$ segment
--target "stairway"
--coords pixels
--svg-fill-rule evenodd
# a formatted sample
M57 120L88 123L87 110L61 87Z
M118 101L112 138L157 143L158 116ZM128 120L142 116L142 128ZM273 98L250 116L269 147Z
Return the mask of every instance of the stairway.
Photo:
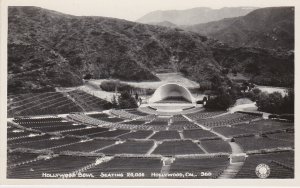
M219 179L231 179L235 177L238 172L239 172L242 167L244 163L245 162L237 162L235 163L231 163L228 167L228 168L224 170L222 174L217 178Z
M163 158L163 165L161 169L161 172L159 173L164 174L168 174L170 170L171 164L173 163L174 159L175 158ZM160 177L158 178L160 179L164 178L166 177L162 176Z

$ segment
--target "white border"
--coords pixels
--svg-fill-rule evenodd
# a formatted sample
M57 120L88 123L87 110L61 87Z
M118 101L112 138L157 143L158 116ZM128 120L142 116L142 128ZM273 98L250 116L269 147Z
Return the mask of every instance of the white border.
M206 179L197 180L193 179L140 179L127 179L123 180L117 179L109 179L86 180L76 179L68 180L70 179L62 180L46 180L48 179L38 180L6 179L6 119L7 111L6 107L7 77L7 5L25 5L46 4L51 1L56 1L58 6L64 6L65 1L47 0L0 0L1 6L1 29L0 33L1 47L0 55L1 59L0 63L1 77L0 81L1 85L0 90L1 94L0 101L1 108L0 129L0 184L15 185L27 185L25 184L34 185L97 185L130 186L198 186L202 185L209 186L224 186L228 185L243 186L292 186L300 185L299 178L300 178L299 163L299 153L298 148L299 144L298 123L300 118L296 116L299 112L299 98L297 97L299 93L299 86L295 85L295 105L296 109L295 124L295 132L296 136L295 145L295 179L280 180L278 179L249 179L245 180L237 179L225 179L227 180L215 179L212 180ZM244 4L248 2L248 6L295 6L295 83L299 83L299 76L297 73L299 69L298 61L299 57L298 48L299 50L299 38L297 34L299 33L299 21L300 17L299 13L300 5L300 1L292 0L254 0L250 1L240 0L227 0L219 1L197 0L203 2L203 6L207 6L218 3L223 4L228 7L233 6L244 6ZM194 0L185 0L186 4ZM174 3L179 2L179 0L173 0ZM139 0L145 2L151 0ZM123 0L119 0L120 4Z

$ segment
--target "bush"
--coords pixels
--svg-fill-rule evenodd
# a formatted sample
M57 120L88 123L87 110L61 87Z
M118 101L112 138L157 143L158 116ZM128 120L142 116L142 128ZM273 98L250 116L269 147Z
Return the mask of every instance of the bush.
M118 107L122 109L133 108L137 108L138 106L136 100L131 96L129 92L125 91L123 91L118 98Z
M120 91L127 91L134 90L135 88L127 84L122 83L118 81L103 81L100 86L101 89L105 91L112 92L117 91L115 90Z
M280 114L286 113L291 114L295 113L294 112L294 92L293 90L289 90L286 96L283 97L280 92L275 92L270 94L264 93L266 92L260 93L257 97L256 104L258 108L258 110L271 113Z
M122 83L119 81L103 81L100 86L101 89L105 91L111 92L115 92L117 90L118 92L122 92L124 91L138 93L140 92L146 95L152 95L155 91L154 89L144 88L140 88L134 87L124 83Z
M205 106L205 108L215 110L224 110L228 109L231 105L233 105L235 101L230 94L223 89L220 89L220 90L217 95L217 96L208 100Z
M233 76L237 76L238 71L236 70L238 69L232 69L232 72Z
M294 114L281 114L283 115L279 115L279 119L283 119L291 121L294 121Z
M278 118L279 116L275 114L272 114L268 116L269 119Z
M212 86L211 82L205 81L203 81L199 83L200 87L200 91L202 91L211 90Z
M92 79L93 75L89 73L85 75L84 75L83 79L88 80Z

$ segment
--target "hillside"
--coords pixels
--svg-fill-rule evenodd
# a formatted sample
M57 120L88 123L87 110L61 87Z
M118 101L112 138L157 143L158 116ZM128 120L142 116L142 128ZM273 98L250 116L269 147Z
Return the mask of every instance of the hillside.
M148 23L146 24L161 26L173 28L177 28L175 27L179 28L177 25L171 22L167 21L164 21L160 22L154 22Z
M211 47L215 59L223 69L227 69L230 73L234 70L250 79L250 82L260 85L276 86L283 87L294 87L294 53L289 51L274 50L258 48L250 47L232 47L222 44L222 45Z
M272 7L270 8L266 8L258 9L244 16L233 18L228 18L218 21L201 24L190 26L185 28L186 30L196 32L203 35L209 36L216 39L234 46L248 46L252 47L273 48L281 48L290 50L294 49L294 7Z
M196 8L189 9L183 10L170 10L162 11L160 10L151 12L143 16L137 20L137 22L144 23L158 23L166 21L170 22L179 26L184 25L191 25L210 22L212 21L216 21L221 19L234 17L243 16L252 11L256 9L257 8L251 7L227 7L219 9L213 9L205 7L198 7Z
M192 80L197 82L208 81L216 75L226 81L226 73L221 72L225 69L232 70L237 69L255 82L260 84L278 86L293 86L294 76L294 65L293 52L270 50L246 47L232 47L213 39L191 32L176 28L172 28L143 24L117 19L101 17L80 17L67 15L35 7L9 7L8 41L8 94L14 94L36 92L54 91L56 87L68 87L81 85L84 76L91 73L93 78L113 78L128 81L153 81L158 80L154 73L165 71L172 72L179 71Z
M194 33L183 31L179 29L140 24L118 19L99 17L80 17L67 15L35 7L9 7L8 44L8 92L13 94L31 92L54 91L54 87L59 86L72 86L81 85L83 77L87 74L92 74L94 78L117 78L123 80L133 80L138 81L157 80L152 71L163 69L181 70L184 65L189 73L189 77L195 80L200 79L209 79L213 73L217 73L221 70L218 64L213 58L212 53L207 45L207 38Z

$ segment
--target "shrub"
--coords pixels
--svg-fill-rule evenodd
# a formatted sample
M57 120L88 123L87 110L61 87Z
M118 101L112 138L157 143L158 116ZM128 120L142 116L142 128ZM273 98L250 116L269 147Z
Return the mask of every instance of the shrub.
M138 106L136 100L131 96L129 92L125 91L123 91L118 98L118 107L122 109L133 108L137 108Z
M211 82L205 81L203 81L199 83L200 87L200 91L212 90L210 89L212 88L211 84L212 86Z
M100 86L101 89L105 91L112 92L117 91L115 90L120 91L127 91L134 90L135 88L127 84L121 83L118 81L103 81Z
M224 110L228 109L231 105L233 105L235 101L229 93L227 92L222 88L218 93L216 97L214 97L207 101L205 108L209 109L218 110Z
M270 94L268 94L264 92L260 93L257 97L256 104L259 110L266 112L280 114L286 113L293 114L294 112L294 92L293 90L289 90L286 96L283 97L279 92L275 92Z
M92 74L88 73L89 74L84 75L83 79L88 80L92 79Z
M291 121L294 121L294 114L281 114L283 115L279 115L279 119L283 119Z

